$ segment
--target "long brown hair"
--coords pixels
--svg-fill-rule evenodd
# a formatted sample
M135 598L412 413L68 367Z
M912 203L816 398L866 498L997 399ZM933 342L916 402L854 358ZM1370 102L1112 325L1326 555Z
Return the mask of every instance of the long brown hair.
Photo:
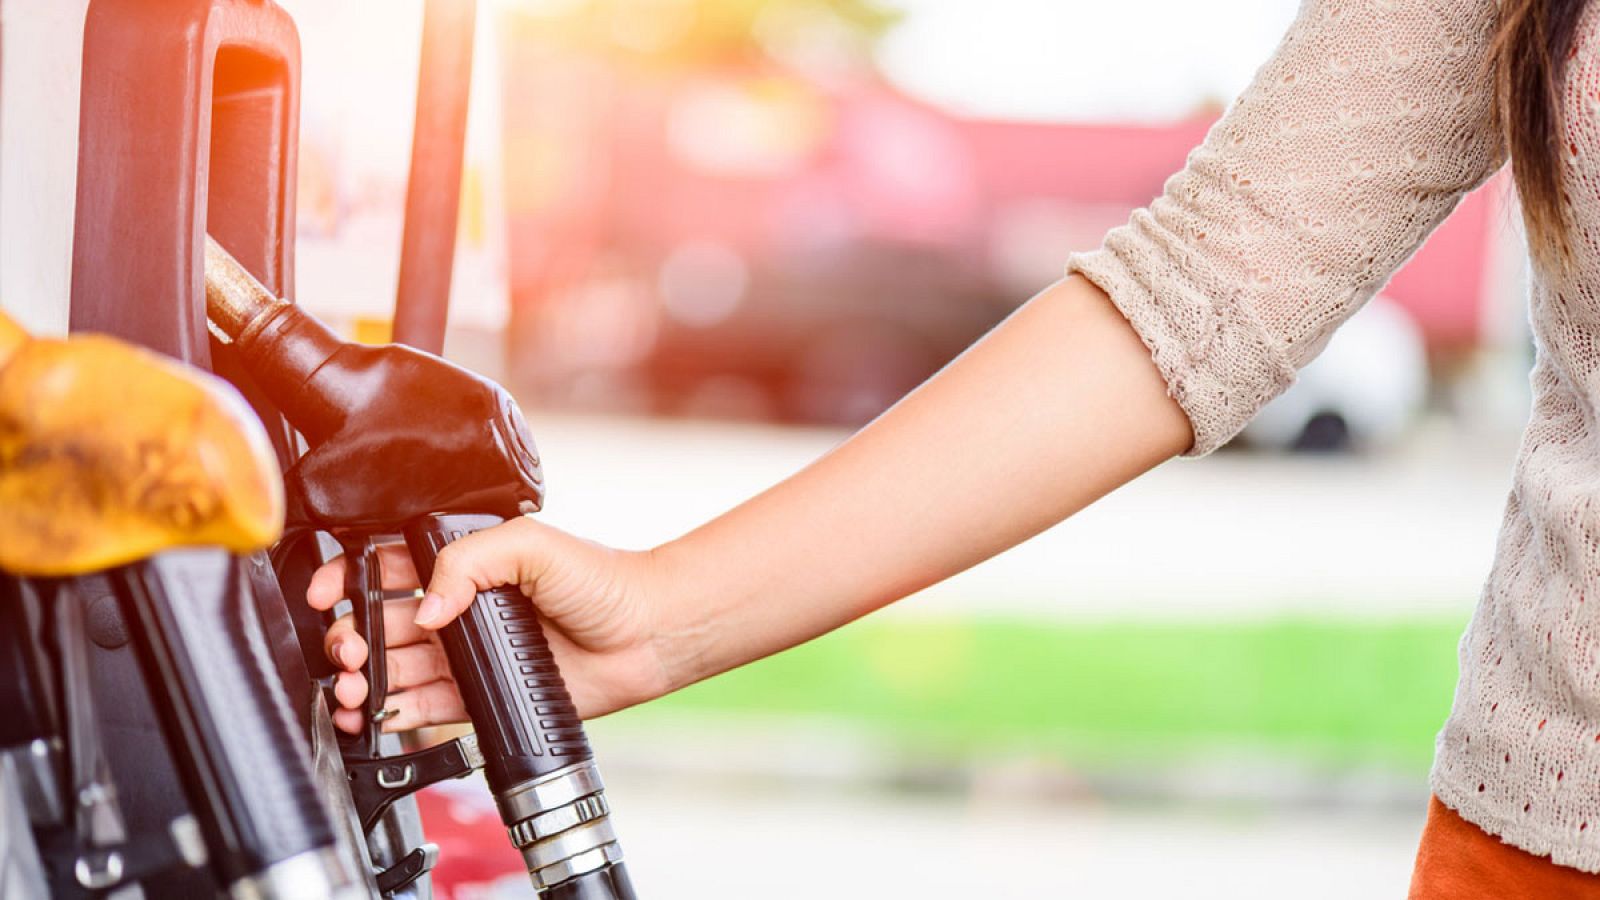
M1561 183L1561 155L1564 151L1561 82L1586 0L1502 0L1500 24L1493 47L1496 125L1504 135L1533 253L1540 262L1560 267L1569 260L1572 221Z

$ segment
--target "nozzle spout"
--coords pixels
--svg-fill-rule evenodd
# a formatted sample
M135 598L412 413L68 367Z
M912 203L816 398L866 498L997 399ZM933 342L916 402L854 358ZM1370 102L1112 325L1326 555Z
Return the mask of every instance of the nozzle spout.
M208 318L214 329L230 340L236 340L252 322L287 305L287 301L273 295L214 239L207 234L205 250L205 286Z

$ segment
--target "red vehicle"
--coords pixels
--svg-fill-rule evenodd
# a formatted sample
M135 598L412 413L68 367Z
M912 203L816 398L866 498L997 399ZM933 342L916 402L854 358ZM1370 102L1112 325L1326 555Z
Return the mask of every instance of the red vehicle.
M914 100L869 77L828 88L787 73L761 70L629 74L572 57L514 45L506 55L506 156L514 173L530 157L541 160L542 178L510 177L513 381L542 402L855 424L868 419L942 365L1058 272L1068 250L1088 247L1156 194L1210 127L1211 114L1160 126L1039 124L962 119ZM1497 203L1482 192L1470 198L1385 292L1418 321L1431 352L1449 354L1479 340L1486 263Z

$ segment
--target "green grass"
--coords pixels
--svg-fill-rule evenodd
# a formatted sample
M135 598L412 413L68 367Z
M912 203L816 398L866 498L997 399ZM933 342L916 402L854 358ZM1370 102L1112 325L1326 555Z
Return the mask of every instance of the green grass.
M1463 621L1362 622L1294 619L1261 622L1185 624L867 621L621 716L619 724L645 724L687 716L828 718L913 749L938 753L1005 752L1020 749L1060 753L1082 763L1130 757L1157 758L1244 748L1325 763L1390 765L1408 770L1423 769L1431 756L1433 739L1449 708L1457 671L1455 649Z

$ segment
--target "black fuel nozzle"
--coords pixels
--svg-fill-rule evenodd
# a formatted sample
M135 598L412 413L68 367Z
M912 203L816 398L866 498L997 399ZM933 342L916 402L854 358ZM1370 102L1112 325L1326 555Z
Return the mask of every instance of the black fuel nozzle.
M209 238L206 263L208 314L213 327L233 343L246 369L311 447L285 476L291 519L337 534L348 549L360 549L371 535L402 533L421 581L430 579L437 556L449 542L540 506L544 487L539 461L519 408L502 387L440 359L404 346L364 346L345 342L306 312L273 296ZM512 586L481 592L467 612L440 631L441 642L474 728L485 774L514 845L522 852L536 889L547 896L610 900L634 898L593 754L530 600ZM359 628L375 636L365 669L371 686L366 728L371 732L380 720L385 668L379 614L361 607L375 596L363 574L352 585ZM371 566L351 564L349 573L370 572Z
M369 346L345 342L309 313L272 295L209 237L206 253L206 289L209 321L235 348L244 366L290 423L305 436L310 448L285 477L292 502L289 516L328 530L359 528L396 533L423 515L451 512L489 513L506 518L540 508L543 498L542 472L533 440L516 403L501 386L439 358L401 345Z

